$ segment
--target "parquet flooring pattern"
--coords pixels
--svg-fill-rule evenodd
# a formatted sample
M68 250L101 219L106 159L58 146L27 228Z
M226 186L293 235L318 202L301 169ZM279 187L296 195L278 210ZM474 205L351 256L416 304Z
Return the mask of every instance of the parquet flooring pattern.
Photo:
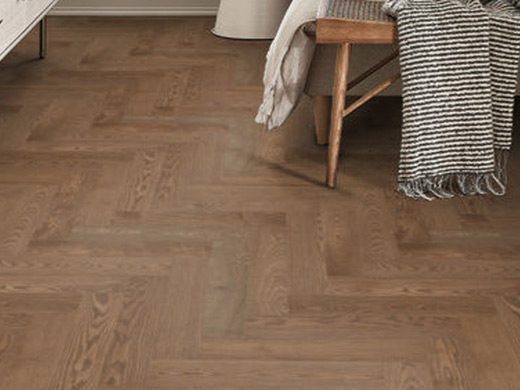
M50 52L46 61L37 61L37 35L30 35L0 66L0 390L122 389L127 390L200 389L493 390L520 389L520 149L516 147L510 161L511 187L507 196L416 203L394 192L399 142L399 100L379 99L348 120L337 191L323 187L326 149L314 145L310 104L305 100L285 128L268 134L252 120L260 99L263 61L268 43L221 40L209 35L212 18L156 19L51 18L49 22Z

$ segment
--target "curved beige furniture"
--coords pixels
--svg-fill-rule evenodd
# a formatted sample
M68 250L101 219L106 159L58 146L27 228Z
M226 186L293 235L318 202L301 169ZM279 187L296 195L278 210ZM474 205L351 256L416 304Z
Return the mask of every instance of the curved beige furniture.
M285 14L292 0L221 0L219 11L215 28L213 30L213 34L223 37L237 39L273 39Z

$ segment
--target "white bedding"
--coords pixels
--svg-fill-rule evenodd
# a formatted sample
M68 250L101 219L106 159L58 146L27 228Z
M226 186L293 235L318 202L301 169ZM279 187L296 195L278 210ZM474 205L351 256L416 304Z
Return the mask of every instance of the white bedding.
M268 52L264 78L264 96L256 119L258 123L266 125L270 130L281 126L288 118L296 106L303 93L315 48L315 41L303 32L305 25L316 20L321 5L327 1L317 0L293 0L283 20L277 35Z

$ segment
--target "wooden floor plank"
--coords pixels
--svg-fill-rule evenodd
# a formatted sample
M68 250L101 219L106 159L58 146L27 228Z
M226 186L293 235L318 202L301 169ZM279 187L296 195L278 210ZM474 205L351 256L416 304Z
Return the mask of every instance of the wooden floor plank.
M464 390L517 389L520 380L520 149L516 142L510 156L508 194L503 198L485 197L423 202L409 200L395 192L402 104L398 98L377 98L347 119L338 188L332 192L323 185L327 149L315 145L311 106L305 98L282 130L267 132L253 122L262 94L262 71L268 42L220 40L209 33L215 18L124 18L52 17L49 21L49 54L44 61L37 60L37 35L35 30L0 64L0 389L5 390L319 389Z

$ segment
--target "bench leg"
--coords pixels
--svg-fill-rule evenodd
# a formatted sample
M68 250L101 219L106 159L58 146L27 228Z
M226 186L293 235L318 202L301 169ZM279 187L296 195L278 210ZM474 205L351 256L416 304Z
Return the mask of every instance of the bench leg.
M314 96L313 99L313 109L315 122L316 140L317 145L327 145L329 140L330 119L331 111L331 96Z
M39 25L39 58L41 59L45 59L47 55L47 18L48 17L44 16Z
M329 188L335 188L337 180L338 163L340 148L346 98L347 89L350 67L351 44L346 43L339 45L336 62L333 101L332 114L329 141L329 149L327 175L326 181Z

